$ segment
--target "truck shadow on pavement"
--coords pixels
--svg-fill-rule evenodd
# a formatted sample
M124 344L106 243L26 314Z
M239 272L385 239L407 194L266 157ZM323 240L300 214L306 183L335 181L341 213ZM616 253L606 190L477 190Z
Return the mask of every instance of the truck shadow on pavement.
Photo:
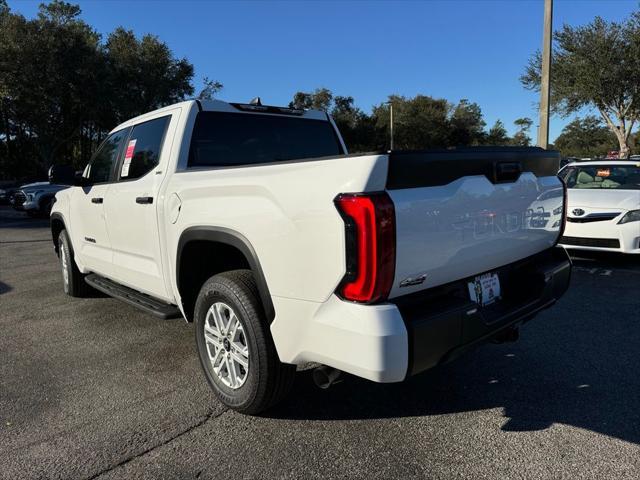
M501 426L502 431L510 432L542 430L559 423L594 431L640 445L640 315L640 303L635 295L614 296L615 287L600 287L597 295L588 295L590 277L584 274L574 280L568 294L554 307L523 327L519 343L497 345L487 344L455 361L411 378L400 384L377 384L348 375L325 392L313 384L311 370L299 372L294 391L283 404L267 413L272 418L318 420L338 420L436 416L501 408L505 419ZM634 279L640 283L640 269Z

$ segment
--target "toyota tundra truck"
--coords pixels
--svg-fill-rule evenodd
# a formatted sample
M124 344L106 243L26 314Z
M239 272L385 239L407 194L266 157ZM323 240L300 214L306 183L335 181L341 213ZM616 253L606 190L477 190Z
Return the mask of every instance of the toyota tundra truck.
M556 302L567 289L572 265L565 251L556 245L564 227L565 187L558 177L559 153L536 148L497 147L349 154L335 124L325 112L267 106L258 101L247 104L192 100L160 109L120 124L105 139L72 187L57 193L51 215L52 242L60 262L65 293L75 298L99 290L163 319L179 317L194 323L197 352L208 383L222 403L240 412L256 414L279 402L292 387L297 366L316 363L321 385L327 386L341 371L377 382L397 382L443 363L484 342L514 340L519 326ZM561 210L561 222L540 224Z

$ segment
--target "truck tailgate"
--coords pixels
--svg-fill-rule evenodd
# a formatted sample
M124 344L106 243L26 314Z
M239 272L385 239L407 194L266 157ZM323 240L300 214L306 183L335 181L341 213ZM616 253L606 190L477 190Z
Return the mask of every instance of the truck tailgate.
M558 176L559 153L536 148L522 148L504 147L420 152L391 152L389 160L387 190L394 204L396 216L396 263L395 276L390 299L489 271L543 251L556 243L562 226L563 186Z

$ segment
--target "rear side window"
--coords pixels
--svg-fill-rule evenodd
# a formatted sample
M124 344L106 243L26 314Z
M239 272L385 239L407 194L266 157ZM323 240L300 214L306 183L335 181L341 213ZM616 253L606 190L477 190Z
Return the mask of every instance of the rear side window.
M332 125L327 121L272 115L265 115L219 112L198 112L192 136L188 163L188 167L210 167L247 165L308 158L338 155L342 153L342 149Z
M139 124L133 127L129 140L126 145L124 159L120 170L120 179L124 180L128 180L140 178L146 174L159 164L161 150L165 133L169 122L170 116L166 116Z

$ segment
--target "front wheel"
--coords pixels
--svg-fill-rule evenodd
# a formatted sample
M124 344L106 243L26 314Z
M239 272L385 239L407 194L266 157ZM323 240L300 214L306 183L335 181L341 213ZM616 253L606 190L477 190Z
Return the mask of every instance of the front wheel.
M67 232L63 228L58 237L58 249L59 257L62 273L64 292L68 295L74 297L84 297L91 291L91 287L84 281L84 276L79 270L75 262L73 250Z
M284 398L293 385L296 367L280 363L269 329L269 324L264 314L253 275L249 270L236 270L213 276L203 286L197 298L194 315L196 331L196 340L200 361L210 386L222 403L233 409L246 414L257 414L274 405Z

